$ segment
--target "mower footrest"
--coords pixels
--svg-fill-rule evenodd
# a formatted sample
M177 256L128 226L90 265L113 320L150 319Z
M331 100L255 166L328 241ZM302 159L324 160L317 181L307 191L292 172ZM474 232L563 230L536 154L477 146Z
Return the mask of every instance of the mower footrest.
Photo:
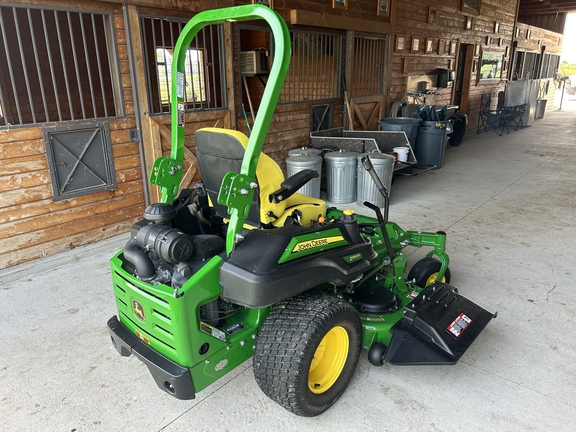
M186 400L195 398L195 391L191 377L188 369L175 363L152 349L133 334L120 322L116 316L109 319L107 324L113 345L122 356L129 356L132 354L141 360L148 368L155 381L159 388L178 399Z
M385 355L386 360L393 364L415 365L430 364L454 364L458 360L495 315L459 294L454 286L439 282L435 282L419 295L411 304L406 307L404 317L390 329L393 335Z

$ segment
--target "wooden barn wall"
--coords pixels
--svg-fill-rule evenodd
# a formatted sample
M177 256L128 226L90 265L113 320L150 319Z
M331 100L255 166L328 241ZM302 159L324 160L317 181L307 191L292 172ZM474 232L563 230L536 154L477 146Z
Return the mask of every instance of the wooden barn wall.
M495 0L481 2L480 13L461 10L461 0L448 0L441 3L423 0L409 2L397 2L395 31L397 35L406 37L406 47L404 52L395 52L393 57L391 94L394 100L401 100L406 91L407 79L409 75L436 75L436 68L448 68L452 61L456 65L460 44L478 44L484 49L504 52L506 45L511 47L516 10L517 1ZM505 86L497 80L477 81L477 74L472 71L467 114L471 124L476 124L479 108L481 94L489 92L495 94ZM453 99L452 88L441 88L436 99L436 104L450 104ZM429 6L437 9L436 23L428 23ZM431 38L433 43L432 53L424 54L424 42L426 38ZM419 38L421 42L417 53L411 50L412 38ZM445 47L451 42L456 43L456 53L451 55ZM472 28L466 31L465 26L467 17L472 18ZM495 22L500 23L498 32L494 31ZM502 46L498 46L499 37L503 40ZM490 45L486 42L489 35L491 39ZM404 66L406 61L408 69L405 73Z
M249 3L249 1L219 0L172 0L165 2L157 0L128 0L125 7L132 32L127 36L122 6L109 1L75 2L60 0L35 0L31 3L55 8L106 11L113 13L119 64L124 116L109 120L117 184L116 190L54 202L41 126L23 127L0 131L0 269L9 266L100 240L118 233L125 233L140 216L145 204L139 143L131 141L129 131L140 125L147 173L155 157L170 151L170 121L168 116L150 116L147 111L142 55L137 48L139 43L138 14L189 18L201 10ZM538 51L540 45L547 45L547 53L559 52L562 44L558 34L519 23L520 36L531 30L530 39L515 38L515 20L517 1L482 0L480 14L461 10L462 0L414 0L409 2L391 1L392 8L387 14L378 14L374 0L348 1L347 9L333 8L330 0L275 0L274 7L288 23L291 29L338 32L343 35L345 54L347 35L388 36L384 93L385 114L393 102L404 98L409 75L431 75L439 67L448 67L450 60L457 60L456 56L439 49L439 45L454 40L458 44L472 44L502 52L516 40L519 48ZM200 127L211 126L231 127L249 133L242 113L236 47L236 26L227 24L225 28L228 93L228 109L187 114L185 187L200 179L195 166L193 133ZM327 101L305 101L278 104L263 150L271 156L285 169L285 160L289 149L309 145L311 106L320 103L334 102L334 128L344 125L344 100L341 92L340 97ZM495 94L505 86L501 81L479 81L473 72L470 85L469 122L476 125L481 94L489 92ZM450 103L453 97L451 89L442 89L436 103ZM395 53L394 42L397 35L405 36L407 49ZM133 45L136 82L132 83L128 42ZM422 40L418 51L412 53L409 49L413 36ZM429 7L437 8L436 23L428 23ZM427 37L433 41L432 53L424 53L424 42ZM153 202L158 199L157 188L150 186L150 197ZM250 82L256 96L261 89L261 83ZM472 29L465 30L466 17L472 17ZM342 57L342 74L347 70L346 59ZM22 0L12 0L12 4L31 4ZM135 101L140 104L140 111L135 113ZM499 23L498 31L493 30L495 21ZM369 110L367 105L358 109L363 112Z
M144 198L138 144L130 141L129 130L136 127L133 104L130 71L124 26L124 19L121 6L107 3L73 2L58 2L52 1L48 3L34 2L52 7L112 12L113 16L124 104L125 117L105 121L109 123L117 189L54 202L43 134L43 126L22 127L0 131L0 268L6 267L97 241L119 233L125 233L141 214L144 207ZM68 124L90 124L89 120Z
M390 92L393 100L401 100L405 93L408 75L432 75L436 68L447 68L452 60L456 65L460 44L480 45L480 49L504 53L507 46L511 54L515 35L515 21L517 1L495 0L481 0L480 13L462 9L462 0L449 0L441 3L433 1L415 0L410 2L395 2L395 33L406 38L407 48L402 52L394 52L392 64L392 82ZM472 72L470 85L468 109L469 122L472 126L477 124L481 94L491 93L494 101L498 92L505 89L505 82L500 80L478 80L477 72ZM541 40L543 44L554 45L547 53L557 53L562 49L558 42L558 34L519 23L520 34L526 35L527 28L532 29L530 39L518 39L520 45L539 52L538 41ZM441 95L435 98L437 104L451 103L453 99L452 89L439 89ZM456 42L456 54L451 54L439 45L451 41ZM437 9L437 19L435 23L428 23L429 6ZM424 54L424 42L427 38L432 39L433 45L432 53ZM417 52L412 52L410 48L413 37L419 38L421 42ZM471 29L465 30L467 18L472 20ZM553 91L548 95L553 101ZM403 70L406 61L408 71ZM475 60L479 62L479 56L474 56ZM505 73L503 78L511 78ZM468 131L475 129L469 126ZM498 22L498 30L494 29ZM511 57L507 57L508 65Z

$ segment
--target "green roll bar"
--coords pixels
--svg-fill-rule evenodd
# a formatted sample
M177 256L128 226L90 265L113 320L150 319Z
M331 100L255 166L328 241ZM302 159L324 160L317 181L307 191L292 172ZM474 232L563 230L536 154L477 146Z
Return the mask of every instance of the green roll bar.
M240 173L228 173L224 178L218 198L219 203L227 206L231 216L228 228L226 243L227 253L231 252L249 211L254 191L257 185L255 175L258 161L280 94L288 70L290 59L290 35L285 22L278 13L263 5L245 5L201 12L190 20L181 32L174 49L171 77L171 121L172 141L170 157L161 156L154 162L150 178L150 182L159 186L161 191L161 202L172 204L177 194L182 177L184 162L185 116L185 60L187 51L193 39L202 28L209 25L263 19L270 25L274 41L275 52L271 69L243 159Z

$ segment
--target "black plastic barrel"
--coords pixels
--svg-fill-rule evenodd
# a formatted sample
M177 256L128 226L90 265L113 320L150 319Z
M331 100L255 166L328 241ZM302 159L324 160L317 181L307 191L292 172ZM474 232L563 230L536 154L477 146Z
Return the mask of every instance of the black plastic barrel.
M447 138L447 131L448 133L447 121L423 121L419 127L416 146L414 152L419 166L426 167L434 166L437 170L443 166Z
M419 118L407 117L386 117L378 120L381 131L404 131L413 149L416 144L417 136L419 131L418 127L421 121Z
M460 146L463 140L466 131L466 127L468 122L468 118L466 114L462 113L455 113L450 120L452 127L453 131L450 135L448 143L451 146Z

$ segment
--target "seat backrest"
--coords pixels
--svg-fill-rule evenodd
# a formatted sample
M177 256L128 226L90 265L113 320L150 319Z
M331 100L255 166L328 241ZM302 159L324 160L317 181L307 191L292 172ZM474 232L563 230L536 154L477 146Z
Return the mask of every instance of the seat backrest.
M217 214L223 217L229 217L227 208L216 201L224 176L229 172L240 173L243 158L248 139L243 133L233 130L217 128L202 128L195 133L196 154L199 168L203 182ZM254 196L248 217L246 222L256 227L260 227L261 223L266 224L273 222L276 218L269 216L269 212L278 216L283 214L287 204L283 201L279 203L270 203L268 198L270 194L278 190L284 179L283 173L275 161L262 152L259 159L256 171L256 176L259 186Z

